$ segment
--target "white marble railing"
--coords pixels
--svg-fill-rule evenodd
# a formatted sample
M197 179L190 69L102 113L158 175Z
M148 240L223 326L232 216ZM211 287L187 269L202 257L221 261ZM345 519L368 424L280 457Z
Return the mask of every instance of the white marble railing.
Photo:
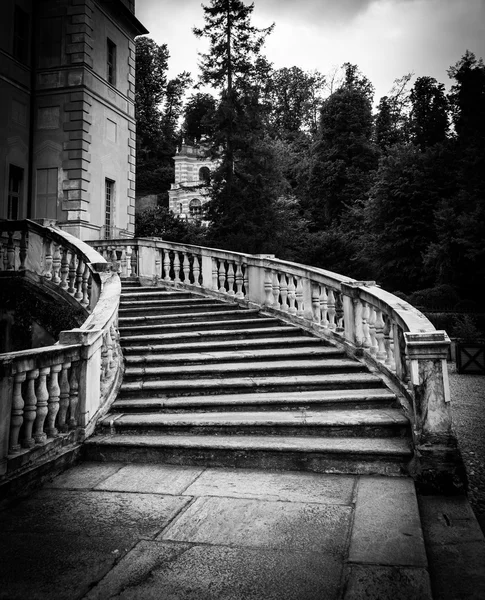
M0 285L7 285L11 277L26 277L31 285L56 292L59 301L76 301L86 310L86 319L81 327L60 333L58 342L51 346L23 351L0 354L0 477L6 477L29 466L35 460L52 451L52 446L60 447L81 441L94 427L97 417L115 396L121 377L122 358L118 340L117 321L121 285L119 276L109 270L109 264L87 244L56 228L30 221L0 222Z
M339 342L351 353L382 373L389 383L398 389L404 409L412 421L416 445L427 445L430 439L445 441L452 435L450 401L446 359L450 342L446 332L436 330L429 320L410 304L383 290L373 282L362 282L325 270L279 260L270 255L249 255L214 249L167 242L154 238L127 240L111 240L92 242L93 247L112 263L122 278L137 275L145 286L161 284L192 289L203 294L236 300L242 304L259 308L316 334Z

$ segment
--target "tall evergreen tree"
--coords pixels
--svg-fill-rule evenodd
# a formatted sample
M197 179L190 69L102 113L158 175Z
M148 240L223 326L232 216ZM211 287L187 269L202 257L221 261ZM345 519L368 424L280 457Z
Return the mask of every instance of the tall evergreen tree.
M412 105L411 116L411 129L413 137L413 142L423 149L445 141L447 136L448 126L448 103L444 89L444 84L437 82L433 77L420 77L416 81L411 91L410 97Z

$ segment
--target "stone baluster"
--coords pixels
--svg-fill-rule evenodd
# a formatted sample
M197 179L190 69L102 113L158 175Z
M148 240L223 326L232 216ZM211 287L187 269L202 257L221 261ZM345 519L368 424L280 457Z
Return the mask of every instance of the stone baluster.
M320 287L318 283L312 282L312 297L311 295L312 301L312 306L313 322L319 325L321 322L320 298Z
M297 277L297 282L295 296L296 296L297 314L298 317L303 317L304 315L303 289L303 281L301 277Z
M76 270L75 291L74 298L80 302L83 297L82 287L83 279L83 275L85 264L79 256Z
M24 418L22 446L25 448L30 448L35 445L35 441L32 435L32 431L36 415L37 397L35 391L35 382L39 375L39 369L34 369L27 372L27 385L25 395Z
M114 367L118 358L118 343L119 335L114 323L112 323L109 330L112 343L112 362L111 367Z
M239 299L243 299L244 297L243 286L243 273L241 263L237 263L236 268L235 278L236 292L235 296Z
M338 329L344 329L344 311L343 307L342 294L337 292L336 297L336 324Z
M53 242L54 248L52 263L52 281L55 285L59 285L61 280L60 276L61 262L61 249L60 244Z
M295 281L293 275L289 275L288 278L289 281L288 286L288 297L289 305L288 312L293 315L295 315L297 311L296 306L296 290Z
M162 272L162 250L156 249L155 250L155 271L154 273L155 277L155 281L157 281L157 283L160 278L162 278L163 273Z
M60 387L58 381L59 372L63 369L61 364L51 366L50 379L48 389L49 394L48 405L48 411L46 421L46 432L49 438L57 437L58 433L56 426L56 418L59 410L60 394Z
M193 267L192 265L193 273L193 277L194 281L193 282L195 286L200 287L200 277L201 269L200 265L199 258L198 256L194 254L193 257Z
M131 261L131 273L129 274L138 275L139 270L138 267L138 247L134 245L133 249Z
M2 235L1 229L0 232L0 271L3 271L4 269L4 244L3 239L1 233Z
M281 271L279 281L279 296L280 300L279 309L283 312L288 312L288 286L287 275Z
M72 362L64 362L62 365L59 384L60 391L59 398L58 426L59 432L64 433L68 431L67 421L67 415L69 407L69 397L70 393L69 378L69 374L68 372Z
M61 248L62 254L60 270L60 286L62 290L67 290L69 286L68 278L69 274L69 250L66 248Z
M377 354L377 350L376 327L376 311L373 306L369 306L369 317L368 321L370 342L369 352L374 356Z
M249 272L247 265L244 266L243 275L243 297L249 297L249 281L248 270Z
M77 425L77 410L79 398L79 383L78 379L79 373L79 363L75 362L77 363L72 363L70 372L69 381L69 416L68 425L69 429L74 429Z
M108 375L109 367L109 358L108 343L107 334L103 334L103 340L101 354L101 364L100 375L101 379Z
M69 265L69 272L68 283L69 283L67 291L72 296L74 296L76 289L76 253L73 251L71 251L71 259Z
M272 273L270 269L264 269L264 286L265 300L264 304L267 306L272 306L273 302L273 280Z
M84 271L82 277L82 282L81 286L82 292L82 298L80 304L85 307L89 307L89 287L90 271L87 263L84 266Z
M328 307L327 311L328 319L328 327L331 331L336 329L336 307L335 294L332 288L328 288Z
M178 251L175 250L174 253L173 267L174 273L174 282L178 284L181 280L180 279L180 259Z
M7 250L6 254L7 258L6 271L15 270L15 254L14 237L14 232L8 232Z
M110 249L110 258L109 262L111 262L113 270L114 270L119 273L119 266L116 248L117 247L113 246Z
M44 425L48 412L48 406L49 394L46 383L46 379L50 371L50 367L39 368L39 375L37 389L37 410L36 419L34 425L34 438L36 443L43 444L46 442L46 433L44 433Z
M186 251L182 253L183 261L183 265L182 265L184 281L186 284L190 283L190 267L189 256Z
M132 267L133 251L132 247L130 245L126 246L126 277L131 277L132 273Z
M10 440L9 453L14 454L19 452L21 448L19 441L19 432L24 420L24 400L22 396L22 384L26 378L26 372L15 373L14 380L12 402L12 407L10 427Z
M329 325L328 310L328 294L326 286L321 286L320 297L320 306L321 322L321 326L328 330Z
M48 280L52 280L52 266L53 262L52 249L52 241L49 239L45 239L45 249L44 270L43 275L44 279Z
M109 327L107 331L106 337L107 341L107 352L108 366L108 370L111 371L114 367L115 365L113 349L114 347L114 342L111 333L111 327Z
M385 362L387 356L385 344L385 336L384 329L385 325L382 311L376 308L376 318L375 322L376 338L376 356L377 360Z
M235 284L235 266L233 262L228 262L227 275L228 288L228 292L227 292L229 296L234 297L235 295L234 282Z
M212 264L212 289L217 291L219 287L218 282L218 271L217 260L213 257L211 258Z
M224 261L221 259L219 262L219 273L218 271L219 279L219 292L224 293L226 293L225 283L226 281L226 273Z
M127 277L127 258L126 247L122 247L121 251L120 264L120 276L124 278Z
M273 270L272 279L272 290L273 302L272 307L278 310L280 309L280 282L278 276L278 272Z
M21 231L20 250L19 254L20 264L20 270L26 270L26 262L28 247L28 231Z
M164 279L167 283L171 281L170 273L171 269L171 262L170 251L166 249L162 252L164 252L163 259Z
M385 362L386 366L392 371L395 372L396 364L395 366L394 349L394 342L393 340L394 336L393 327L394 327L390 317L386 316L385 320L384 333L384 342L386 355Z

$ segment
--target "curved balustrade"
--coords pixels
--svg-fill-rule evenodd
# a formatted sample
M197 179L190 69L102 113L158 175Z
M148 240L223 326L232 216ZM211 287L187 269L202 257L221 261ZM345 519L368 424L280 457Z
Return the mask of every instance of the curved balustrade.
M84 242L52 226L44 226L32 221L10 222L0 222L0 282L7 281L10 276L27 276L37 284L55 290L67 300L75 301L85 308L87 318L81 327L61 332L57 343L52 346L0 355L0 476L8 476L32 465L36 460L83 439L94 427L97 417L116 395L122 372L122 359L117 330L118 309L121 287L119 276L110 270L107 261Z
M330 338L346 347L347 351L364 360L373 368L378 369L397 390L404 409L412 421L416 447L424 457L428 445L447 447L454 445L451 420L450 400L446 361L450 341L445 331L436 331L429 320L410 304L383 290L373 282L359 281L325 270L279 260L270 255L251 255L168 242L155 238L96 241L91 243L108 261L112 262L122 278L137 274L144 285L162 284L188 288L206 294L234 300L246 305L260 308L324 337Z

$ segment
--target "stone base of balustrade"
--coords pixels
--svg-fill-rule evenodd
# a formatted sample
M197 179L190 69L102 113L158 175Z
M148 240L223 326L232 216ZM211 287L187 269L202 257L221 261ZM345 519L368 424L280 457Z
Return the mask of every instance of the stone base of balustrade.
M75 430L60 435L56 438L48 439L44 445L37 445L31 449L26 449L17 454L7 456L7 473L0 478L0 508L20 495L27 493L44 482L51 477L66 469L79 459L81 445L79 439L79 431Z
M449 434L429 434L423 435L415 447L415 455L410 466L410 473L413 477L421 494L453 495L465 493L468 487L468 482L465 468L455 435Z

